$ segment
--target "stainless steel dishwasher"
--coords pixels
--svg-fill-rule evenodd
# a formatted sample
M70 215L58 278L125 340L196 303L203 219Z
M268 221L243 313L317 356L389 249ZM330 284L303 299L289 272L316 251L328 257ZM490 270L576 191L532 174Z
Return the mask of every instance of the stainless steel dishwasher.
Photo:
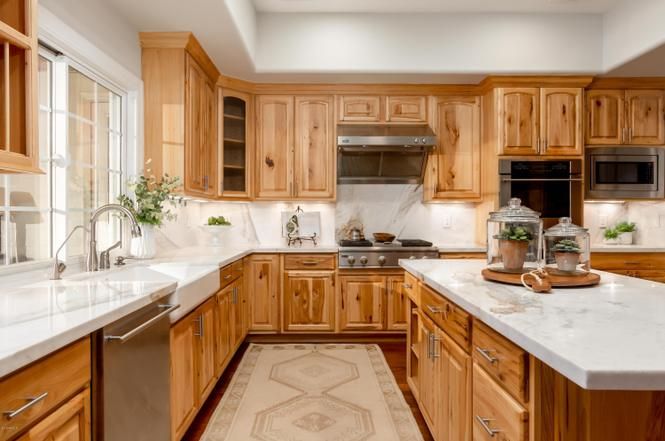
M170 375L169 314L180 306L156 302L142 308L138 311L107 326L94 334L93 383L93 423L94 441L158 441L170 439Z

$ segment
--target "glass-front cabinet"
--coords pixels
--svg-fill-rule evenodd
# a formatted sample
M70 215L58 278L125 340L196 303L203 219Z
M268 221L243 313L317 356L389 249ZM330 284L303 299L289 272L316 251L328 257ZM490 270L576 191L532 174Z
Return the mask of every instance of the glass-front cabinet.
M37 71L38 67L37 54L38 47L36 19L37 0L1 0L0 5L0 172L25 173L40 173L39 165L37 126L38 122Z
M222 199L248 199L251 194L251 170L250 158L252 135L250 128L251 114L251 97L247 94L227 89L220 89L219 96L221 112L220 113L220 169L221 173L219 194Z

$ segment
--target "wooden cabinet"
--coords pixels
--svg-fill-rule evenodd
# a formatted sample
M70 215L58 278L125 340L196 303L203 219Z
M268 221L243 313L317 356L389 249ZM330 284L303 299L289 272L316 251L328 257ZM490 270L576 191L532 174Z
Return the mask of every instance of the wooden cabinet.
M38 57L37 0L10 0L1 2L0 9L0 80L0 143L0 173L42 173L39 168L38 111L37 77L38 73Z
M330 200L335 198L336 168L333 111L333 98L329 96L274 96L264 95L257 97L257 199L274 200L301 199Z
M234 285L229 285L218 292L216 296L216 318L215 320L217 324L215 356L216 370L217 374L220 375L232 355L233 335L234 328L231 323L230 319L233 315L231 304L233 300Z
M438 334L439 344L441 348L440 357L440 383L439 390L441 394L441 399L438 426L439 440L460 441L470 441L472 431L472 365L471 356L468 354L443 332L439 330Z
M341 122L379 122L383 119L383 115L380 96L354 96L342 95L338 97L338 107L339 111L338 120Z
M594 252L591 256L591 265L593 269L611 272L617 274L665 283L665 257L664 253L632 252L621 253L611 252L604 253L600 252Z
M590 145L665 145L665 127L664 90L597 90L586 91L586 143Z
M198 353L197 358L198 365L197 369L198 387L198 402L202 403L207 397L216 383L215 353L217 328L215 319L216 299L211 298L196 310L198 317L195 321L199 329L194 334L196 340Z
M252 100L249 94L231 90L219 88L218 93L218 133L220 158L219 163L220 176L218 181L220 186L219 193L221 199L236 200L245 200L250 198L252 194L252 174L253 130L252 104Z
M20 437L17 441L89 441L91 438L91 422L90 389L86 388L81 392L70 399Z
M243 279L237 279L232 286L232 294L230 308L230 312L232 328L231 339L232 346L231 346L233 353L237 349L244 339L246 335L245 298Z
M387 305L386 330L406 330L407 326L408 305L407 298L407 292L404 286L404 277L398 276L390 276L386 278L387 298Z
M419 327L420 357L418 366L419 390L419 402L421 411L426 422L432 434L437 434L439 431L439 403L442 397L440 386L440 356L436 352L438 344L437 328L433 321L423 314L419 315Z
M499 88L497 93L499 154L516 156L531 155L581 155L583 147L582 134L582 88L537 88Z
M414 95L387 96L373 95L340 95L338 99L338 121L352 123L415 123L419 124L428 122L427 116L428 110L427 97Z
M335 271L286 271L284 278L283 301L283 331L335 331Z
M383 330L385 325L384 315L385 293L385 286L386 282L383 276L345 276L339 276L340 290L340 331L359 330Z
M430 155L425 175L424 198L429 201L450 199L479 200L481 196L481 182L480 97L437 97L432 99L433 128L438 138L438 144L434 153Z
M164 174L183 179L183 193L197 197L216 198L220 186L216 183L218 174L217 149L217 98L215 86L219 72L191 33L187 32L168 33L140 33L142 49L142 76L144 84L145 160L150 160L149 173L159 178Z
M245 260L244 280L245 288L248 294L249 310L249 331L276 332L280 330L279 312L280 306L280 272L279 255L265 254L255 254Z
M335 195L336 171L336 153L334 133L334 102L332 96L297 96L295 100L295 185L295 197L310 199L334 199Z
M427 122L427 97L423 96L388 96L386 99L386 122L400 122L423 123Z
M421 350L422 344L420 338L420 314L417 302L409 295L407 298L408 311L407 320L407 351L406 374L407 383L417 401L419 398L419 360L422 355Z

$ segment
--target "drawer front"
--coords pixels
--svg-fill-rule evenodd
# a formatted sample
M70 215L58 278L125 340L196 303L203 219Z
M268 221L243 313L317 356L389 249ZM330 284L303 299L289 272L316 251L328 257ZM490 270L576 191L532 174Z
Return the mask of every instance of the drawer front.
M357 121L372 122L377 122L381 121L381 96L341 96L339 99L339 120L342 121L353 122Z
M420 305L420 299L418 293L418 281L416 277L409 272L405 272L404 279L404 290L408 296L416 305Z
M422 284L420 288L421 309L460 346L468 352L470 348L471 326L471 315L444 297Z
M284 255L284 270L308 270L310 269L315 270L334 270L335 266L336 256L331 254L295 254L293 255Z
M243 273L243 262L242 260L238 260L231 265L232 275L232 279L234 280L240 277L242 277Z
M528 402L528 354L523 350L481 322L477 320L474 322L473 337L473 346L472 355L475 362L482 367L498 382L505 387L507 391L523 403Z
M427 98L423 96L389 96L387 99L387 116L386 120L390 122L427 122Z
M513 398L482 369L478 364L474 363L473 370L473 441L493 441L498 440L521 441L528 441L528 411Z
M665 253L592 253L591 258L591 264L592 268L600 270L648 270L665 269Z
M656 282L665 283L665 270L624 270L608 269L607 271L612 273L626 276L639 278L647 280Z
M28 425L36 421L47 414L63 401L83 389L90 381L91 372L90 361L90 340L86 338L54 353L18 372L0 380L0 412L6 412L13 411L17 414L11 418L7 414L3 415L0 429L0 440L4 441L11 438ZM20 411L23 406L24 410Z
M234 279L235 278L233 272L233 266L232 264L224 267L220 270L220 287L223 288L229 285Z

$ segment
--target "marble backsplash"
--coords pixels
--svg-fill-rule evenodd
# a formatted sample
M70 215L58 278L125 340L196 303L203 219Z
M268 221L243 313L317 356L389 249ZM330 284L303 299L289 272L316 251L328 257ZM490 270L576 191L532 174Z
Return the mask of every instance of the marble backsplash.
M665 247L665 202L643 201L645 202L632 201L619 203L585 203L584 214L585 225L590 231L592 245L602 244L605 226L610 227L622 221L635 222L637 227L634 237L635 244L653 247Z

